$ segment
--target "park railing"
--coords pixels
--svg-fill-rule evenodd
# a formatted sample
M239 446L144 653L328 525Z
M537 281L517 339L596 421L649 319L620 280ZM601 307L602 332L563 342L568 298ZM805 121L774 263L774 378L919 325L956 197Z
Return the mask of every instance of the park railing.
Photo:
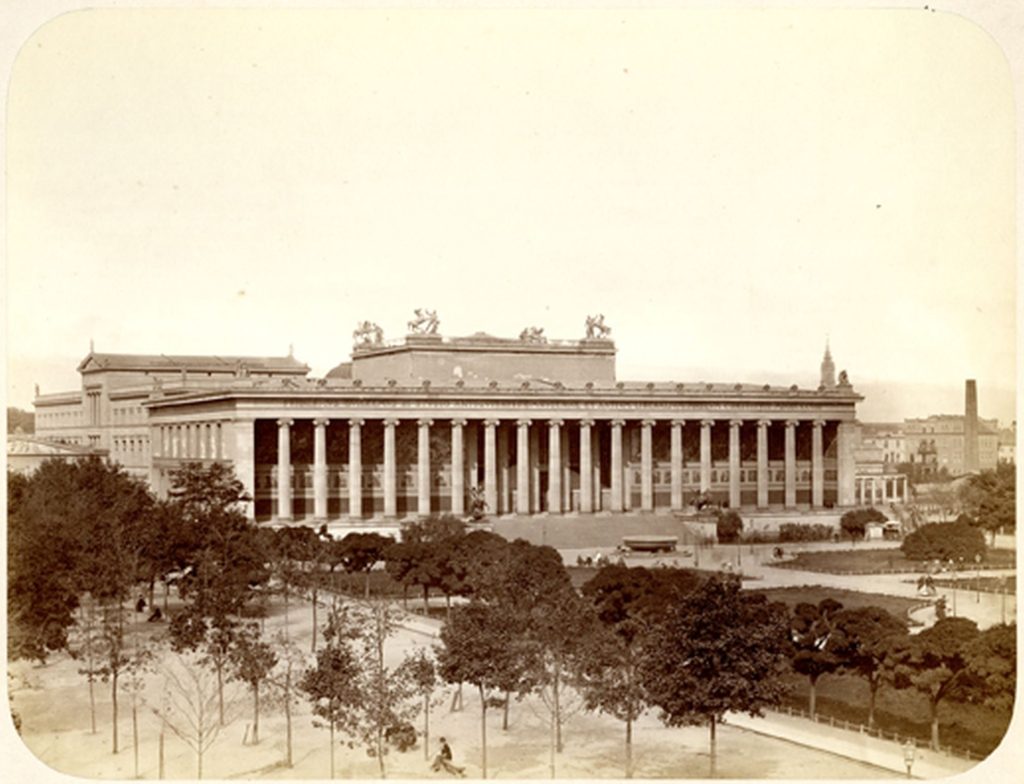
M889 740L901 745L909 742L917 748L927 750L931 749L929 741L916 736L886 731L878 727L873 727L836 718L832 716L826 716L820 713L814 716L804 710L788 706L782 706L776 710L786 715L808 719L817 723L885 740ZM971 761L981 761L985 756L971 750L950 745L946 746L940 745L938 752Z

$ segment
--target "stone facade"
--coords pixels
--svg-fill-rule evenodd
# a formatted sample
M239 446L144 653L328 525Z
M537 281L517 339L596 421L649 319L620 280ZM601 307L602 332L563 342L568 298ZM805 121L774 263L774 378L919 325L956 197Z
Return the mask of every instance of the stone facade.
M110 358L105 377L87 357L83 364L83 392L77 404L62 402L85 421L72 428L40 428L40 436L97 438L104 447L122 438L143 440L137 463L160 493L169 489L169 472L186 461L229 461L253 498L250 512L256 519L276 521L403 517L439 512L466 513L472 492L480 491L491 514L562 514L685 509L698 498L741 509L824 510L856 504L855 409L861 398L842 374L839 384L814 390L742 384L616 382L613 342L606 338L551 342L412 335L402 342L354 349L350 377L307 379L308 369L291 358L266 359L262 371L203 376L193 369L131 386L116 384L117 362ZM124 416L123 426L113 422L113 406L136 405L143 413ZM40 396L36 412L56 411L55 396ZM86 392L96 388L101 394L89 402Z

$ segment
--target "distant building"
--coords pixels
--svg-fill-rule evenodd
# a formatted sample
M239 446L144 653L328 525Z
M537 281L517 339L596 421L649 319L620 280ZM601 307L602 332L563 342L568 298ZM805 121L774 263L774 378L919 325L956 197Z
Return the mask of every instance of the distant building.
M926 418L910 419L905 420L903 429L906 445L907 462L926 465L939 471L944 467L951 476L958 476L968 472L966 467L968 455L966 449L965 417L960 415L933 415ZM979 419L977 425L977 442L978 470L994 469L998 462L999 446L998 420Z
M1016 431L1016 421L1014 421L1010 428L1003 428L999 430L998 437L998 463L1015 463Z
M910 501L910 482L908 476L898 468L904 461L904 441L899 425L878 423L858 423L857 431L858 436L854 452L856 467L856 496L858 505L875 507L892 504L904 504Z
M906 448L906 440L901 423L862 423L861 428L861 442L863 446L880 450L881 460L884 464L898 465L908 462Z
M95 453L90 448L60 443L49 442L33 436L18 433L7 436L7 468L14 473L28 474L36 470L44 461L52 459L74 459L87 456Z

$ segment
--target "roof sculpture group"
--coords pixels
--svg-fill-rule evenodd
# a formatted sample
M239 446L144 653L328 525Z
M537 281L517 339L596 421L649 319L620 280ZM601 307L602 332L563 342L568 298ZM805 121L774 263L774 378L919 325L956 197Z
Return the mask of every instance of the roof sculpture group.
M440 322L435 309L415 308L413 319L407 322L408 335L438 335ZM370 348L383 345L383 329L372 321L361 321L353 332L354 348ZM611 334L611 328L605 324L603 313L595 316L587 315L585 325L585 339L608 339ZM544 334L544 327L528 326L521 331L518 337L520 341L533 344L546 344L548 339Z
M437 334L440 323L435 310L423 308L416 308L414 311L414 319L408 322L407 326L410 334L425 335L433 335Z
M356 329L353 333L354 346L358 348L365 347L380 346L383 342L383 331L381 327L375 323L370 321L363 321L358 324Z
M586 339L606 339L610 337L611 332L611 328L605 325L604 320L604 314L599 314L596 316L587 316L586 321Z

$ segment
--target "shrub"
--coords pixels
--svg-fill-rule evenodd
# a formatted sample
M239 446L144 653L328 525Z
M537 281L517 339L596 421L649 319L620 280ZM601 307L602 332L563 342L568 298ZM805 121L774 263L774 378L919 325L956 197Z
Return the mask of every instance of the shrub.
M394 746L400 752L404 752L414 747L417 740L417 733L414 727L408 723L403 723L389 726L385 733L385 738L387 742Z
M716 532L718 541L722 543L730 543L738 540L743 527L743 521L739 514L733 510L720 511L717 517L717 521Z
M840 520L840 525L843 532L851 538L863 538L867 524L873 522L884 522L888 519L884 513L872 507L863 509L852 510L843 514Z
M973 561L976 555L984 555L986 549L983 532L977 528L959 523L936 523L922 526L907 536L900 547L907 558L913 560L929 560L936 559L944 561L951 559L956 560Z
M826 524L807 524L787 523L780 526L779 531L779 542L821 541L833 539L834 528Z

